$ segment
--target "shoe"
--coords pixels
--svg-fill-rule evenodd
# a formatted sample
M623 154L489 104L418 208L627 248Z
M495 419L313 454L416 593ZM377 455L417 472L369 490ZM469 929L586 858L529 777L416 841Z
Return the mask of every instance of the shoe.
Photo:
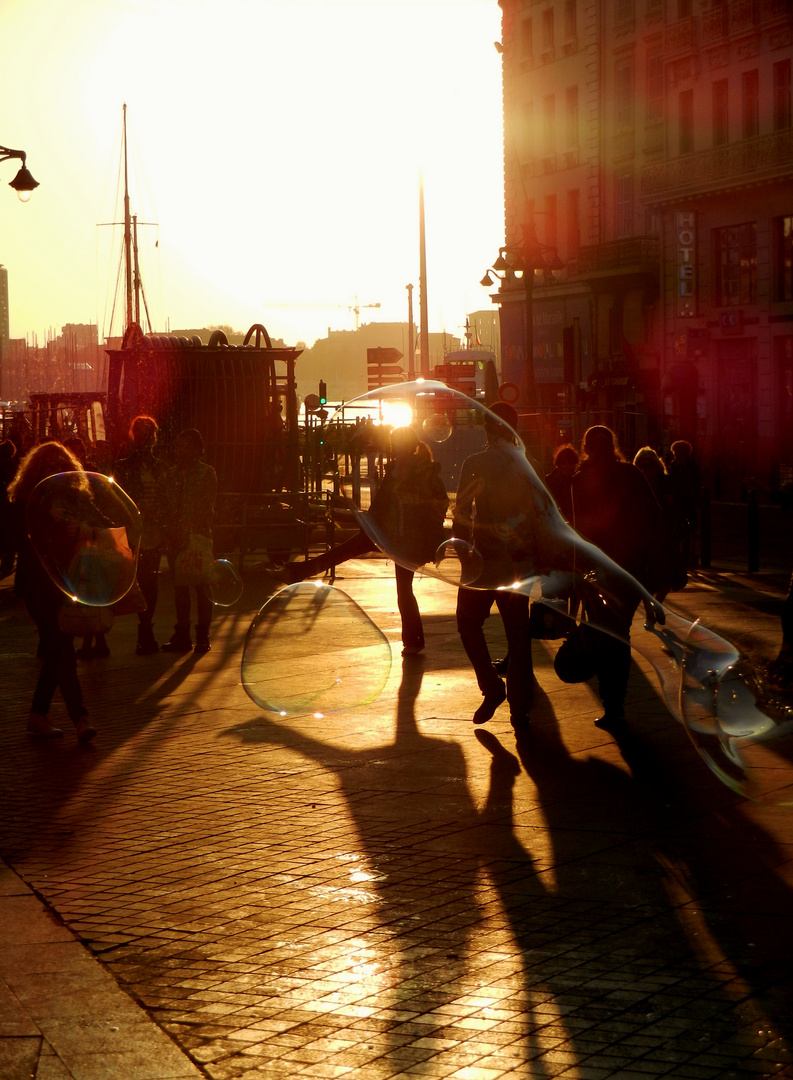
M93 647L89 646L83 646L74 651L76 658L82 660L87 660L91 659L96 655Z
M161 647L161 651L172 653L186 653L192 651L192 643L189 632L177 629L172 636L170 640Z
M78 743L82 745L86 744L92 740L97 735L97 731L90 722L87 717L83 716L75 724Z
M493 669L500 675L507 674L509 659L508 654L505 657L494 660L492 664Z
M506 689L503 682L499 682L499 688L485 695L483 701L474 714L473 719L473 724L481 724L490 720L498 708L506 699Z
M150 630L148 633L138 634L138 638L136 646L136 655L143 656L156 654L160 651L160 647Z
M62 737L63 733L62 729L53 726L48 716L31 712L27 722L27 730L30 734L46 738L53 738Z
M402 652L402 656L414 656L420 654L424 648L424 644L419 646L407 646L403 647Z
M208 627L197 626L196 627L196 642L193 651L197 654L204 654L209 652L211 648L208 631Z
M625 724L625 716L623 710L607 710L604 715L594 721L595 726L603 730L611 732L624 728Z

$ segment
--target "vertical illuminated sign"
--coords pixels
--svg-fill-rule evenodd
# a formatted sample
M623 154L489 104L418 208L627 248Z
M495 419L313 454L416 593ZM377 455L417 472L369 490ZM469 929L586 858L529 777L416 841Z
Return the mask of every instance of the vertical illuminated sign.
M694 211L678 211L675 215L676 245L677 258L676 273L676 315L684 317L694 316L696 311L696 224Z

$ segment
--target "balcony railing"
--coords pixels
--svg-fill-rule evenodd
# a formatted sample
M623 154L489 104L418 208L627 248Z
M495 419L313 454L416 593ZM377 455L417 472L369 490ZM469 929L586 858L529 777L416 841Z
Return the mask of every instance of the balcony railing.
M664 48L667 56L695 51L697 47L697 23L693 15L669 25L666 29L664 35Z
M701 191L722 190L753 180L757 181L774 175L782 168L788 174L793 156L793 128L711 149L682 156L668 161L649 164L641 170L641 191L644 198L697 193Z
M660 258L660 244L657 236L637 236L595 245L581 246L579 253L577 267L578 274L595 274L599 273L657 271Z

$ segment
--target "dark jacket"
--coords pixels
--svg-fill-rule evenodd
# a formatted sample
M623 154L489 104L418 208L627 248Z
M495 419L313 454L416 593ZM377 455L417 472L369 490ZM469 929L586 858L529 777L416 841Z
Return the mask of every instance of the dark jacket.
M626 462L584 459L572 480L573 524L579 533L602 550L653 593L660 587L665 571L664 539L667 535L659 505L649 485L638 468Z

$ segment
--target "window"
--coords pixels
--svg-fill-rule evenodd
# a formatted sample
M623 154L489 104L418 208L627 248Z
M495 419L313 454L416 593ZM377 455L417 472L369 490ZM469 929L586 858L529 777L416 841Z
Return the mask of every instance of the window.
M553 50L554 46L554 12L553 8L547 8L542 14L542 44L543 52L549 52Z
M634 197L633 192L633 173L628 173L615 178L615 228L617 238L621 238L631 236L633 232Z
M615 11L615 23L618 27L624 24L634 23L635 18L634 0L617 0Z
M565 0L564 9L564 36L566 41L577 39L577 0Z
M551 156L555 151L555 95L548 95L543 98L543 118L544 122L543 143L543 152L545 156Z
M522 107L522 114L520 134L518 142L523 158L530 160L535 157L537 152L534 129L534 107L533 102L525 102Z
M715 238L718 303L723 306L737 306L754 303L756 299L757 267L756 240L756 223L748 223L715 230Z
M679 154L684 155L692 152L694 148L694 99L693 90L687 90L679 93L678 99L679 125Z
M620 62L615 68L615 130L618 134L632 129L634 121L633 69L629 62Z
M755 69L742 74L743 138L751 138L757 136L759 132L759 94L758 71Z
M567 87L565 98L565 133L566 137L565 141L568 148L576 148L579 144L579 95L577 86Z
M580 250L580 193L577 189L567 191L567 216L566 220L567 232L567 255L570 260L578 257Z
M712 90L712 122L713 144L714 148L729 143L728 104L728 80L722 79L713 83Z
M533 25L532 18L529 17L522 20L520 28L519 50L521 60L531 60L533 57Z
M776 300L781 301L793 301L793 215L775 219L775 246L777 261Z
M646 73L646 118L647 122L657 121L663 118L664 104L664 75L663 56L661 52L655 52L648 55Z
M557 248L558 242L557 198L555 194L550 194L545 196L545 242L549 247Z
M773 126L775 131L791 128L791 63L790 58L773 64Z

